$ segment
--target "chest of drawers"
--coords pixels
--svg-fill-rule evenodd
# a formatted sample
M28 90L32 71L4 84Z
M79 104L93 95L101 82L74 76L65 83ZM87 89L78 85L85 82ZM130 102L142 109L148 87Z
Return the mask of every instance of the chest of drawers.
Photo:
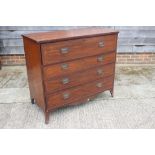
M58 31L39 33L35 33L23 35L24 48L25 52L27 70L31 101L32 103L36 103L38 106L42 108L45 114L45 123L48 123L49 119L49 112L58 108L65 106L73 105L87 101L91 98L100 93L104 91L109 90L113 97L115 67L117 44L117 40L118 32L113 30L100 28L85 28L83 29L79 29Z

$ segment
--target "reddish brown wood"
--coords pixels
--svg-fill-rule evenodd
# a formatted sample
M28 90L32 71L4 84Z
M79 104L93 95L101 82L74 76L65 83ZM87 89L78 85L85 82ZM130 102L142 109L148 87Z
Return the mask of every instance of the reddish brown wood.
M116 31L111 29L99 28L93 28L89 27L91 28L83 28L79 29L65 30L49 32L36 33L26 34L24 36L38 43L43 43L52 42L68 40L75 39L90 37L102 36L112 34L118 34L118 31Z
M91 57L88 57L72 61L70 61L63 63L58 64L45 67L44 66L43 72L44 70L44 79L46 80L56 77L63 76L84 70L91 69L89 68L96 67L101 65L105 65L106 64L115 62L115 52L111 52L111 53L99 55ZM67 69L62 69L62 65L66 65L68 66ZM103 57L103 59L104 60L100 61L97 59L101 57Z
M114 75L116 58L117 38L118 31L101 29L97 28L90 28L86 29L83 29L42 33L23 35L25 53L29 85L30 91L30 95L32 103L36 102L44 111L46 125L49 121L49 112L57 108L69 105L73 105L81 103L87 101L87 99L95 96L99 93L108 90L109 90L113 96L114 84ZM70 50L66 54L66 49L64 50L65 47ZM63 54L60 53L60 49L63 48ZM69 83L67 82L69 78ZM68 78L67 80L64 78ZM62 84L62 80L64 81Z
M47 100L48 105L48 109L52 109L54 107L61 107L61 106L70 104L81 100L82 99L86 99L93 95L98 93L112 88L112 82L113 76L109 76L111 77L101 79L94 82L88 83L87 84L76 87L69 89L63 91L57 92L51 95L48 95ZM67 94L69 95L67 99L64 99L64 95ZM99 85L98 87L98 84L101 84L101 86Z
M44 92L42 76L41 61L40 45L36 43L31 41L31 40L24 37L24 46L25 54L27 69L28 79L30 91L30 95L31 99L35 99L36 103L43 109L45 110L46 105L45 102Z
M78 72L74 74L61 77L55 78L51 80L47 81L45 81L45 87L47 94L57 91L80 85L91 82L95 80L101 79L114 74L114 68L115 64L113 62L112 64L104 65L86 70L87 71ZM68 81L68 83L63 83L66 78Z
M117 50L116 49L116 42L115 42L117 35L109 35L107 36L102 36L90 38L86 38L68 41L64 41L53 43L43 44L42 47L43 63L44 65L57 63L75 59L84 57L96 55L113 51ZM67 48L67 52L63 53L60 50L64 48ZM99 44L102 43L103 41L104 43L103 47L100 47Z

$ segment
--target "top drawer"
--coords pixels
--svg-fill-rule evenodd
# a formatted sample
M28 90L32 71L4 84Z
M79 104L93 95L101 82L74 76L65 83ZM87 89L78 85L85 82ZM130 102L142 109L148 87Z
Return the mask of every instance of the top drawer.
M88 56L91 56L116 50L116 43L117 35L106 35L108 36L103 36L97 37L80 39L64 41L54 43L50 43L42 44L41 46L43 62L43 65L52 64L62 62L73 59L80 58Z

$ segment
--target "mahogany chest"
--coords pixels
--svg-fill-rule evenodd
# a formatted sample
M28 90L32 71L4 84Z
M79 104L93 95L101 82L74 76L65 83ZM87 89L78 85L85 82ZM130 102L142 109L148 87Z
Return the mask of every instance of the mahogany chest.
M100 28L84 28L82 29L77 29L58 31L40 33L36 33L23 35L24 48L26 60L28 79L30 91L31 102L36 104L44 110L45 116L45 123L48 123L49 119L49 112L56 109L64 106L73 105L87 101L91 98L104 91L109 90L113 97L116 55L117 45L117 40L118 32L113 30Z

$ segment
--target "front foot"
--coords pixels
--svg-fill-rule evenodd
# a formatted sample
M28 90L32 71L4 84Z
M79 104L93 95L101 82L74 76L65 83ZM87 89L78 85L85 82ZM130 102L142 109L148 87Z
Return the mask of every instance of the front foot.
M33 97L31 100L32 105L33 104L35 104L35 101Z
M45 124L48 124L49 122L49 112L47 110L45 113Z
M111 96L114 97L114 91L112 90L110 90Z

